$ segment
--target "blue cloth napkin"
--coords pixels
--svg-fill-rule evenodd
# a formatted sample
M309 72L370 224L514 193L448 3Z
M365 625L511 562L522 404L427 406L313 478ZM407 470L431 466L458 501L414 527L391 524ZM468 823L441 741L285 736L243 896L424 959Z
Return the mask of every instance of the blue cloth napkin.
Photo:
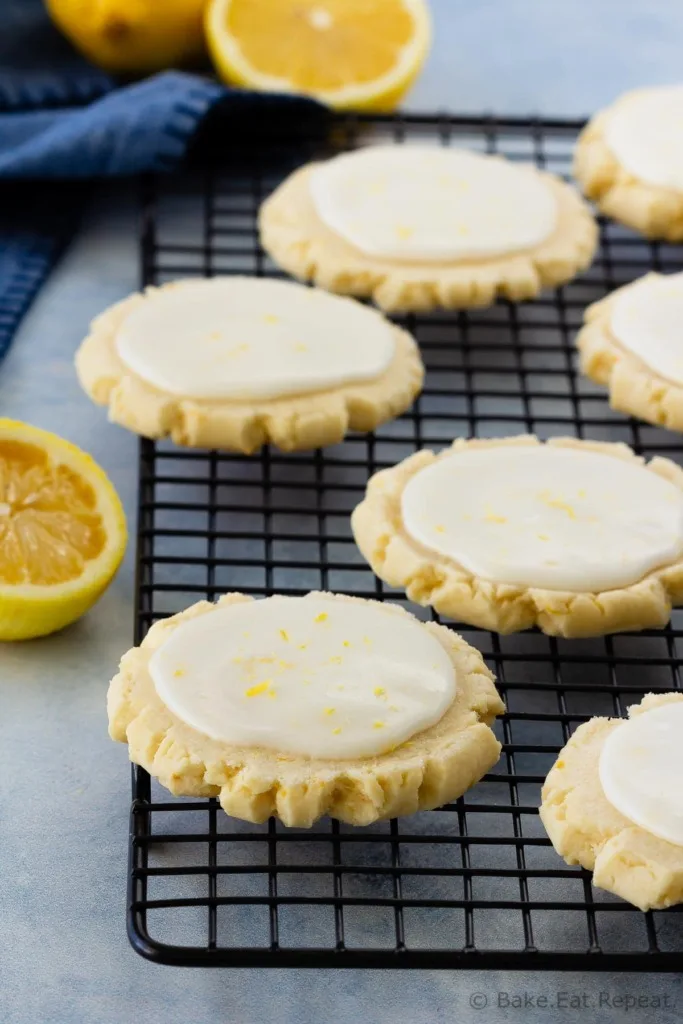
M206 114L220 108L222 132L230 129L230 115L257 117L275 105L287 104L292 111L322 110L307 100L228 90L208 78L180 72L166 72L124 87L83 60L51 25L39 0L2 0L0 44L0 362L6 353L21 318L74 230L88 190L73 180L173 170L180 163Z

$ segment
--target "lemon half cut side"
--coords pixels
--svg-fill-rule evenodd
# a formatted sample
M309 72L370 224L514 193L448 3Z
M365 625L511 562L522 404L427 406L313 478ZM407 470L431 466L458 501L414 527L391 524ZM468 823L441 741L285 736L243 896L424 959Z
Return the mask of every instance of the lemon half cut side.
M114 577L125 552L127 537L125 515L116 491L103 470L85 452L56 435L21 422L0 417L0 640L26 639L49 634L75 621L93 605Z
M420 71L430 45L431 29L427 0L208 0L205 22L208 46L218 73L228 82L264 91L287 92L309 95L334 108L373 111L392 111Z

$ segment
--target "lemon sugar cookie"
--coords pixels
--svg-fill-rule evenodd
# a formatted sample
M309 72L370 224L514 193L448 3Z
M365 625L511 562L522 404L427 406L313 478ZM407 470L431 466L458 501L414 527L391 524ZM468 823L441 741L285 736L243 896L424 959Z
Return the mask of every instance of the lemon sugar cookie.
M385 319L381 314L356 302L288 282L242 277L182 280L134 295L101 313L76 355L76 366L81 385L93 400L108 407L111 420L152 439L170 436L176 444L251 452L269 441L283 450L307 449L339 442L349 430L368 431L406 410L421 389L424 371L417 347L411 336Z
M153 626L141 646L128 651L110 687L108 705L111 738L128 743L130 756L176 794L218 797L225 812L258 823L275 814L287 825L308 826L325 814L358 825L438 806L461 795L498 761L500 745L489 726L504 709L481 655L445 627L421 623L398 606L314 592L302 598L273 597L257 601L238 594L225 595L216 605L204 602Z
M592 381L608 386L611 406L620 411L672 430L683 431L683 273L668 275L650 273L587 308L584 315L584 325L577 338L582 370Z
M326 162L309 164L293 173L264 203L259 216L262 245L275 261L293 275L331 291L373 298L378 305L389 311L482 306L491 304L500 295L515 300L534 298L543 288L568 281L591 262L596 243L596 227L588 209L576 192L558 178L534 167L460 149L423 146L376 146L342 154Z
M556 850L569 864L579 864L593 872L594 885L619 895L642 910L661 909L683 901L683 791L680 782L683 777L683 693L660 695L648 694L639 705L629 708L629 719L594 718L579 727L561 752L543 785L540 817Z
M593 117L579 137L575 153L574 174L587 196L596 202L602 212L650 237L676 242L683 240L683 136L681 132L683 117L683 85L645 88L628 92L620 97L610 106Z
M576 637L665 625L673 604L683 601L683 470L668 460L656 457L647 465L625 445L558 439L542 444L532 436L486 441L458 441L438 455L426 449L370 478L365 498L351 515L356 544L376 574L391 586L404 588L411 599L455 619L505 634L537 625L547 634Z

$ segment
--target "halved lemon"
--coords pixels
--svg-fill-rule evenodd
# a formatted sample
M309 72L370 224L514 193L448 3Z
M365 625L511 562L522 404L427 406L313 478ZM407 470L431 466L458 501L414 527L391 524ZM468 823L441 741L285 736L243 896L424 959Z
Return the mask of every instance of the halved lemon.
M0 640L26 639L51 633L73 622L93 605L115 575L125 551L127 536L125 515L116 491L103 470L85 452L56 435L21 422L0 418Z
M428 51L431 31L427 0L208 0L205 23L208 44L215 66L225 81L261 90L308 94L336 109L386 111L394 109L417 75Z

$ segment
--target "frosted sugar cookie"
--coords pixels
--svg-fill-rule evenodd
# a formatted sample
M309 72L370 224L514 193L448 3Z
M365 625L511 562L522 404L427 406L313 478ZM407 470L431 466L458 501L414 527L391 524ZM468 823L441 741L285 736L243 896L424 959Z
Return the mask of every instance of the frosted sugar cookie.
M683 238L683 85L644 88L625 93L610 106L593 117L580 135L575 153L574 174L587 196L596 202L602 212L650 237L677 242Z
M438 455L425 449L370 479L365 497L351 517L356 543L376 574L393 587L405 587L409 598L463 622L507 634L536 625L550 635L576 637L665 625L673 604L683 603L683 471L668 459L656 458L647 464L626 446L557 438L544 444L525 436L491 441L458 441Z
M365 148L301 168L289 177L263 204L260 215L261 241L269 255L295 277L312 281L329 291L371 297L386 310L426 310L437 307L456 308L491 305L499 295L515 300L534 298L543 288L566 282L591 263L596 243L596 227L587 207L574 190L556 177L533 167L460 149L423 146L382 146Z
M611 406L616 409L673 430L683 431L683 273L664 275L652 273L618 290L586 309L583 326L577 338L582 370L589 378L608 387Z
M101 313L76 355L76 367L82 387L94 401L108 406L110 419L152 439L169 436L178 444L250 452L269 442L284 450L307 449L339 442L349 430L369 431L406 410L421 389L424 370L413 338L371 309L356 302L291 283L245 276L180 281L134 295Z
M276 814L286 825L309 826L324 814L358 825L438 806L461 795L498 761L500 746L489 726L504 707L480 654L447 628L422 623L399 607L320 592L301 598L273 597L257 601L238 594L225 595L215 606L203 601L152 627L141 646L128 651L110 687L108 702L111 737L128 743L130 756L177 795L217 796L225 812L256 823Z
M683 774L683 694L647 695L640 704L629 708L629 720L595 718L580 726L560 753L543 786L540 816L555 849L570 864L579 864L593 872L594 885L619 895L642 910L661 909L683 901L683 790L680 784Z

